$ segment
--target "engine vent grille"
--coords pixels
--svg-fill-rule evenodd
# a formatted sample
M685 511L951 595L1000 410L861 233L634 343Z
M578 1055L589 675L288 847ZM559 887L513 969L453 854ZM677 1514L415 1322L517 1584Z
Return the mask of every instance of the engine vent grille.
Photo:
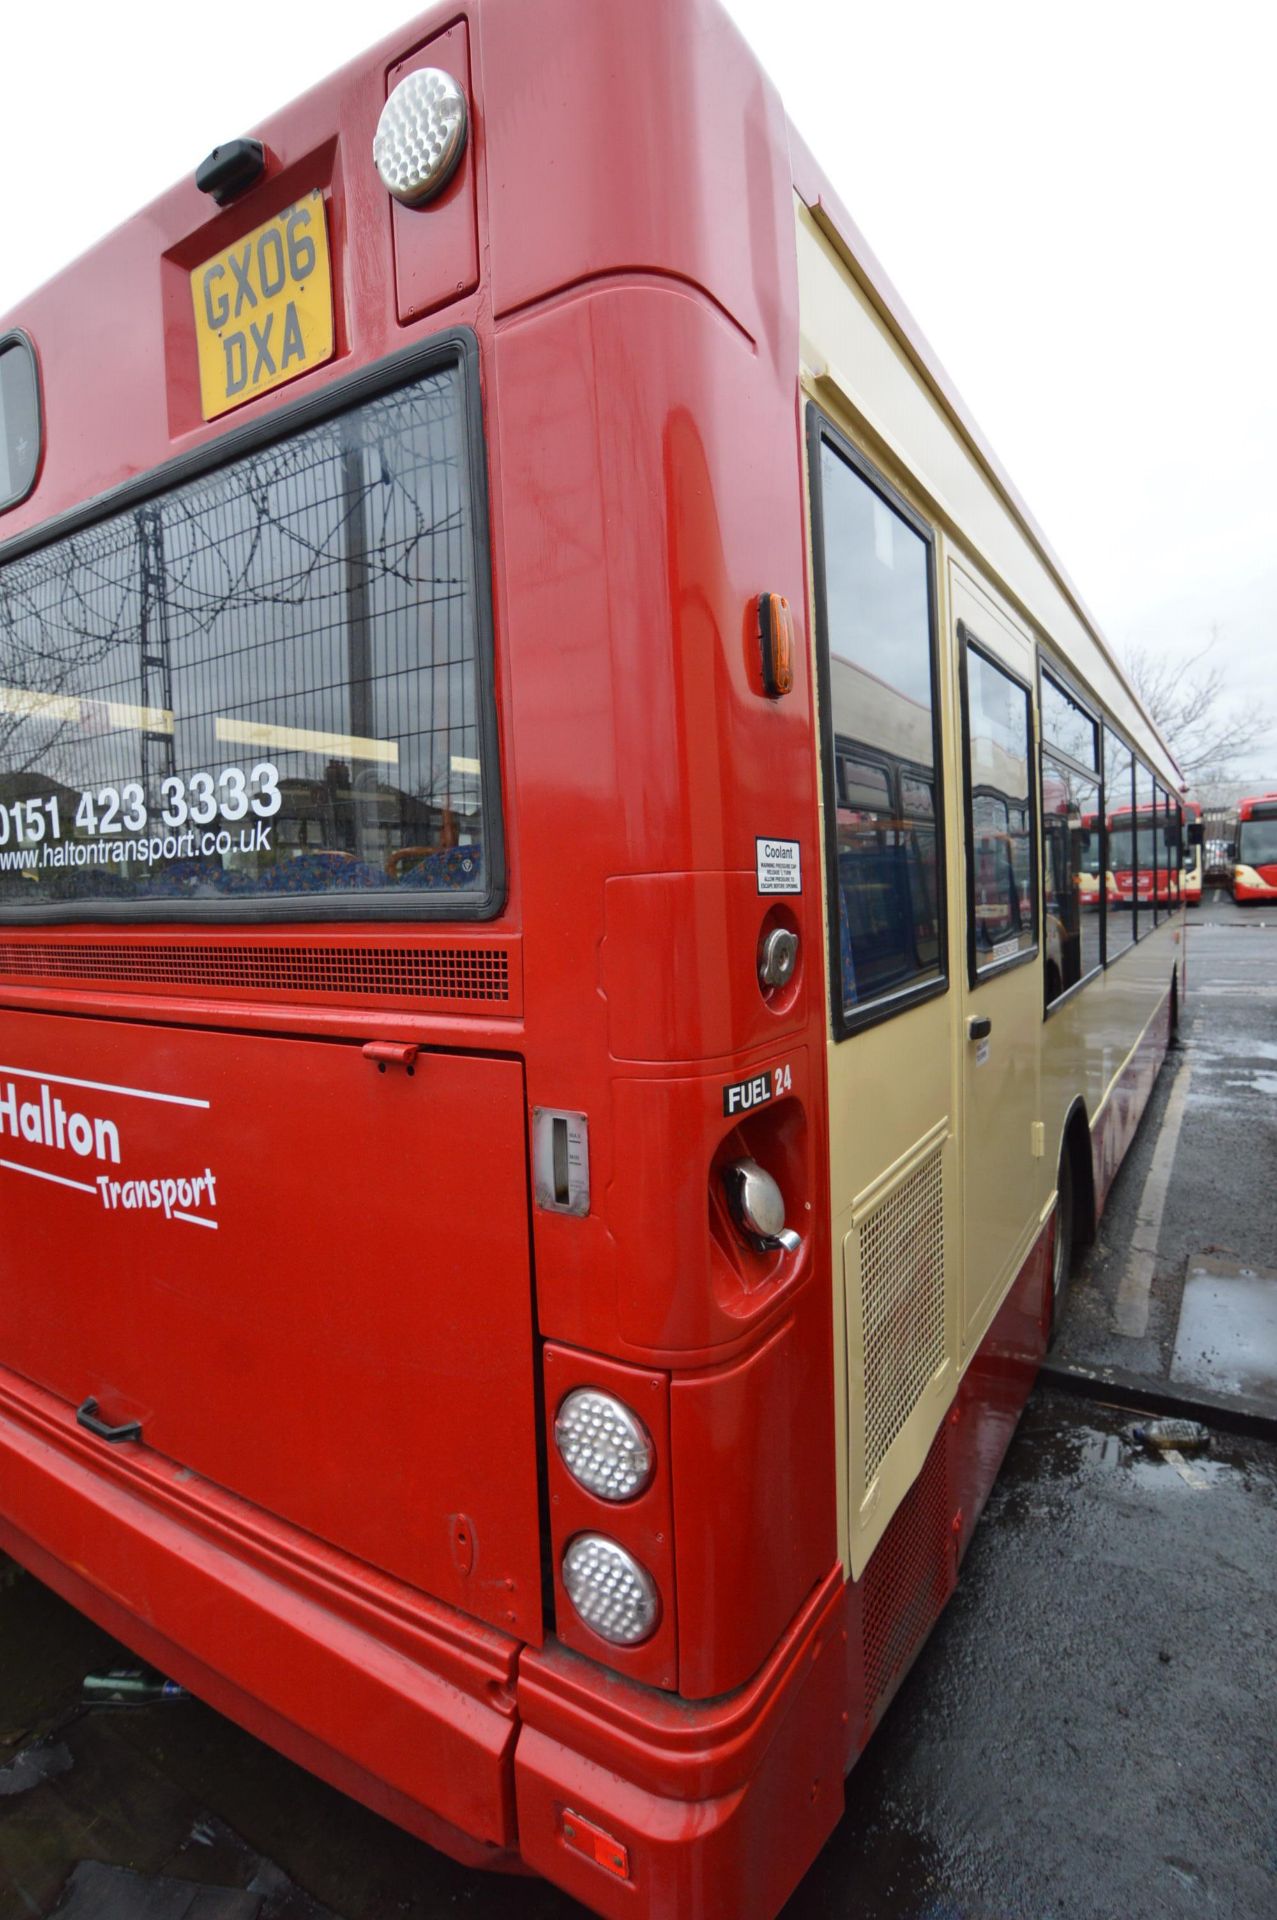
M891 1446L946 1357L946 1322L942 1151L940 1146L862 1220L859 1231L859 1265L865 1372L863 1401L864 1483L868 1488Z
M92 982L129 988L178 989L414 999L517 1010L514 1000L517 981L509 945L448 945L401 947L238 944L0 942L0 977L23 980Z
M943 1607L950 1588L954 1559L947 1484L946 1423L941 1424L919 1475L899 1505L869 1561L863 1577L862 1645L866 1711L872 1713L883 1704L907 1669Z

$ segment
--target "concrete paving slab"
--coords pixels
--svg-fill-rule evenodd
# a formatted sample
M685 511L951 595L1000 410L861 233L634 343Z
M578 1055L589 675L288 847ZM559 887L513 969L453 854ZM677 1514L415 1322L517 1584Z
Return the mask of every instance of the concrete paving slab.
M1256 1267L1200 1252L1190 1257L1170 1371L1172 1381L1198 1386L1212 1392L1240 1395L1269 1404L1277 1414L1277 1270Z

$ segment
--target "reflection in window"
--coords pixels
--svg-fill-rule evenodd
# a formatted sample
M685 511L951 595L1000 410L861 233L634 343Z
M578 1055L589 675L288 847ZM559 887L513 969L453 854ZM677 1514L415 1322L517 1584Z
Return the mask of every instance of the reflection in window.
M315 894L388 905L441 894L482 899L486 891L472 513L461 370L452 366L249 455L173 491L13 561L0 574L0 900L19 903L254 903Z
M1041 681L1040 695L1043 741L1084 766L1093 769L1097 767L1097 730L1095 721L1075 699L1044 672Z
M0 345L0 511L28 495L35 481L41 449L38 386L34 354L25 339L12 335Z
M971 860L969 911L977 972L1006 961L1035 947L1036 935L1030 795L1030 707L1028 692L973 645L966 650L966 704Z
M1106 725L1104 729L1105 795L1108 828L1106 884L1107 906L1107 956L1110 961L1133 943L1136 931L1135 869L1133 815L1133 759L1130 749Z
M927 543L827 440L821 440L820 489L825 602L833 721L839 986L843 1017L908 987L941 978L941 911L933 723L933 676Z
M1152 775L1146 766L1136 761L1136 856L1138 864L1138 894L1143 911L1138 931L1142 935L1151 925L1156 925L1159 917L1159 885L1163 876L1161 870L1161 823L1157 815L1156 788Z
M1165 822L1165 860L1169 883L1169 900L1172 908L1178 908L1182 898L1182 871L1184 855L1182 831L1182 815L1180 807L1173 795L1161 789L1161 801Z
M1100 925L1096 891L1086 870L1093 842L1098 845L1099 784L1054 756L1044 753L1042 764L1043 805L1042 820L1044 902L1045 998L1048 1006L1101 964Z

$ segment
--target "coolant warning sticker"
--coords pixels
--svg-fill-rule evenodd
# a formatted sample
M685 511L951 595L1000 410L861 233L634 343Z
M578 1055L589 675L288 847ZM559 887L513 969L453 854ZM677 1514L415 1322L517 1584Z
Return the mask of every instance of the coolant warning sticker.
M757 890L760 895L800 895L802 890L799 842L758 837L756 841L756 862Z

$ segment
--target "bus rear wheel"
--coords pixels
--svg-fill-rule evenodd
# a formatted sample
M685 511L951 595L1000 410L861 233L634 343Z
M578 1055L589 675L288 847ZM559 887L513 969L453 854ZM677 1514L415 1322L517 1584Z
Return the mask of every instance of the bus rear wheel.
M1061 1157L1057 1182L1057 1199L1054 1224L1051 1285L1049 1345L1053 1345L1060 1327L1062 1302L1067 1286L1072 1264L1074 1233L1073 1176L1070 1156L1067 1147Z

